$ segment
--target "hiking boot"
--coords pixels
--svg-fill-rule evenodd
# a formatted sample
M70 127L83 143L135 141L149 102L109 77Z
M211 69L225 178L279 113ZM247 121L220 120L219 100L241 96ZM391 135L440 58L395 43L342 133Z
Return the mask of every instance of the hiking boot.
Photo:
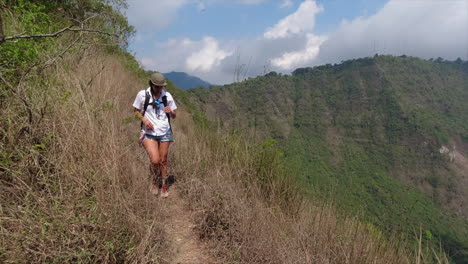
M154 183L152 183L151 188L151 192L153 195L157 195L159 191L159 189L158 184Z
M164 198L169 196L169 195L168 191L167 186L166 184L162 184L161 193L161 197L165 197Z

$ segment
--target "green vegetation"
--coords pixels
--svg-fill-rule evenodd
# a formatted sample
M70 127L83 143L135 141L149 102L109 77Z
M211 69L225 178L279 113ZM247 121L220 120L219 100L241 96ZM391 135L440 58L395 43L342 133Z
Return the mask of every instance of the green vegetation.
M443 212L453 210L467 197L466 186L459 182L462 175L448 155L438 152L442 144L467 156L466 143L468 139L467 78L468 64L460 60L452 62L378 56L335 65L298 69L290 76L274 73L227 86L181 91L170 82L168 88L181 106L175 136L182 144L178 144L176 170L185 194L198 217L197 231L201 238L208 239L225 261L266 263L271 262L336 262L373 263L386 255L395 263L408 262L408 255L393 244L396 239L413 240L420 227L425 246L439 243L456 263L466 263L468 228L466 221ZM138 125L133 119L129 105L136 92L147 84L140 79L148 75L125 49L127 40L134 32L118 9L125 7L124 0L0 0L2 28L0 40L0 193L2 218L0 224L0 262L13 263L158 263L166 261L160 252L171 251L165 243L164 218L154 200L147 197L147 166L136 157L143 152L135 146L133 136ZM316 203L303 203L303 192ZM328 200L341 210L338 218ZM46 37L37 36L62 31L59 35ZM224 127L231 133L222 134ZM191 113L190 119L182 108Z
M210 247L220 263L381 263L413 263L415 259L421 263L433 263L427 259L435 253L423 251L422 257L413 256L404 248L405 242L383 237L376 228L369 224L362 224L354 217L340 217L334 210L332 205L322 201L307 202L304 198L304 194L294 182L294 177L288 172L278 140L268 138L257 144L246 141L244 135L225 134L210 122L202 122L180 111L175 128L177 132L174 157L178 162L174 164L175 174L180 176L177 183L193 210L195 220L194 229L199 237ZM438 252L440 259L439 263L449 263L442 253Z
M455 148L466 157L468 153L466 137L468 124L468 63L458 60L454 62L439 61L434 62L408 57L376 56L372 58L347 61L341 64L298 69L290 77L271 73L265 76L222 87L214 87L207 91L195 90L189 91L200 101L200 106L213 121L219 118L227 130L246 132L258 141L269 136L279 140L289 172L293 174L313 199L332 199L344 214L358 214L362 220L373 224L389 236L403 237L414 241L420 227L427 232L425 243L437 248L439 241L455 263L464 263L468 261L468 222L463 219L468 213L462 204L468 200L468 188L463 180L466 170L460 169L448 155L438 152L442 146L448 147L452 152ZM457 212L463 216L456 216L449 212Z

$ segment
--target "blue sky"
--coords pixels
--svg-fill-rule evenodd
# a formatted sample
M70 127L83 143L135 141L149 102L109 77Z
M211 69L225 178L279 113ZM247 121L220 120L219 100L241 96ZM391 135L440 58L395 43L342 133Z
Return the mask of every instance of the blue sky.
M134 53L145 68L162 72L183 71L200 77L212 83L223 84L273 71L288 73L299 67L313 66L328 63L336 63L347 59L370 56L376 53L398 55L404 54L426 58L441 57L452 59L459 57L467 59L468 53L468 0L268 0L128 0L129 8L126 12L130 22L138 31L130 46L130 50Z

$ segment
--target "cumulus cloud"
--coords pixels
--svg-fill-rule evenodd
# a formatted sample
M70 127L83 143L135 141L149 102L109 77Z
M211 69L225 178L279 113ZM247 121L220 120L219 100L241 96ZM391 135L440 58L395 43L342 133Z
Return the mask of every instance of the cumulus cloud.
M313 29L315 22L315 15L324 10L322 7L317 5L317 3L313 0L305 0L301 4L296 12L286 17L279 21L276 25L269 29L264 33L264 37L272 39L282 38L290 36L291 34L295 34L304 33Z
M358 17L348 21L344 19L334 32L320 36L314 33L315 19L320 12L333 12L333 10L325 10L313 0L304 0L298 8L266 30L264 34L256 38L242 39L218 39L212 36L196 40L185 38L172 39L154 44L153 54L147 54L139 61L146 67L164 72L175 70L188 72L216 84L228 83L235 80L234 74L242 67L246 77L261 75L273 70L285 73L289 73L296 68L331 63L337 63L343 60L371 56L375 54L409 55L430 58L442 57L447 59L466 58L468 51L468 3L463 1L413 0L391 0L376 13L366 17ZM244 1L238 0L237 3L252 4L259 1Z
M218 66L223 59L232 54L232 52L226 51L219 48L219 45L217 40L211 37L205 37L202 41L202 48L198 51L193 53L187 58L186 63L186 67L192 72L200 71L201 72L207 72L213 69L213 67Z
M253 40L239 40L234 42L230 42L229 45L236 47L234 53L223 61L219 69L221 71L232 80L235 72L239 70L239 67L243 67L246 72L246 77L259 75L267 73L273 70L278 70L279 68L272 64L272 59L281 56L286 52L300 51L305 49L305 43L307 43L307 35L295 35L288 38L272 39L261 38Z
M326 37L313 35L314 34L307 34L307 41L306 46L303 50L288 52L284 53L281 57L275 58L271 61L272 65L277 67L283 70L290 70L296 67L301 66L311 61L316 58L319 53L320 49L320 45L326 40Z
M309 63L316 58L319 53L321 44L326 40L326 36L318 36L311 33L314 27L316 15L324 9L317 5L315 1L311 0L305 0L294 13L282 19L273 27L268 29L264 34L264 38L268 39L272 42L276 42L280 39L286 39L290 42L292 42L292 37L299 35L306 36L299 42L303 45L298 49L291 49L291 45L285 46L280 54L271 54L277 57L271 57L271 65L275 68L283 71L292 69L299 66ZM292 1L284 1L283 4L292 4Z
M238 79L234 75L242 68L242 77L256 76L273 70L282 71L287 71L308 63L316 57L320 45L326 37L316 36L311 33L304 34L301 30L312 29L317 12L310 8L317 5L311 0L306 0L290 17L299 14L298 18L305 17L308 10L306 21L310 22L306 26L302 26L300 31L289 30L284 37L273 38L261 37L256 39L228 40L221 41L212 37L205 37L201 40L193 40L186 38L173 39L155 44L155 60L140 60L145 67L164 72L175 70L187 72L205 79L213 83L223 84Z
M242 52L236 53L222 62L220 68L225 74L234 72L237 62L236 56L242 53L242 62L248 65L248 76L255 76L273 70L288 73L298 67L314 66L329 63L338 63L343 60L371 56L377 53L382 54L418 56L424 58L432 58L441 57L452 60L461 57L467 60L468 52L468 5L466 1L406 0L391 0L382 8L373 15L366 17L358 17L349 21L344 20L335 32L331 32L326 36L318 36L313 33L316 14L324 10L315 3L310 0L305 0L295 12L279 21L276 25L266 31L263 38L246 41L249 43L236 43Z
M376 53L383 54L420 56L424 58L441 57L448 59L452 59L465 56L468 51L468 5L466 1L453 1L415 0L411 1L391 0L378 13L366 18L360 17L350 21L343 21L337 31L330 35L329 39L322 45L321 51L316 63L338 62L347 59L370 56Z
M200 40L194 40L187 38L175 38L160 42L156 42L150 51L146 53L143 57L139 59L141 65L150 70L154 70L162 72L179 71L183 71L203 78L214 83L225 83L227 78L217 72L216 68L218 68L225 58L232 54L232 50L227 47L223 47L218 40L208 35Z

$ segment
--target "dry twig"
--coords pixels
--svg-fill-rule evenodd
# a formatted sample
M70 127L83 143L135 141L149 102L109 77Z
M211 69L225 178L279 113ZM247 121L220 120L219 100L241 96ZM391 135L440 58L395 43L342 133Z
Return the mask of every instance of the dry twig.
M86 32L102 34L117 38L120 37L116 34L114 34L98 30L79 28L72 28L72 26L70 26L59 30L54 33L45 34L27 35L20 34L15 36L3 37L3 34L0 34L0 44L7 41L18 39L23 39L40 38L55 37L59 36L65 32L69 31L74 32Z

